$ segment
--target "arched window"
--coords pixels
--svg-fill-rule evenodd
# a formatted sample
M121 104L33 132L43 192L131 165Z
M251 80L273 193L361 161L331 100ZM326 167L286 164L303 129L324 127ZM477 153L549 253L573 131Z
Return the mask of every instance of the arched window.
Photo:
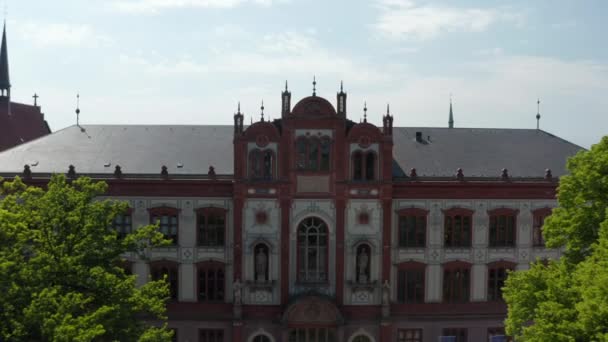
M271 342L270 338L264 335L258 335L253 338L252 342Z
M170 295L171 299L176 300L178 299L178 267L177 263L173 262L160 261L150 264L150 272L152 280L156 281L162 279L166 276L167 281L169 285Z
M304 137L300 137L296 142L296 166L298 170L315 171L328 171L330 167L330 158L331 142L328 137L319 138L315 137L308 138Z
M360 181L370 181L375 179L376 169L376 154L371 151L364 153L360 151L355 151L352 155L352 168L353 172L352 174L353 180Z
M298 228L298 280L304 282L323 282L327 281L327 244L328 246L327 226L323 221L316 217L309 217L301 222Z
M368 180L374 180L375 178L375 154L372 152L368 152L365 158L365 179Z
M260 243L255 246L254 251L255 255L254 256L254 262L255 282L265 282L269 280L269 250L268 246L262 243Z
M370 275L371 273L371 249L369 245L365 244L362 244L357 247L356 252L356 281L360 283L368 283L371 279Z
M321 145L320 170L322 171L326 171L330 169L330 151L331 143L329 137L325 137L321 139Z
M262 151L256 149L249 152L249 173L250 179L259 180L269 180L273 178L274 155L272 151L268 150Z
M363 157L361 151L357 151L353 153L352 163L353 165L353 179L356 180L362 180L363 178Z

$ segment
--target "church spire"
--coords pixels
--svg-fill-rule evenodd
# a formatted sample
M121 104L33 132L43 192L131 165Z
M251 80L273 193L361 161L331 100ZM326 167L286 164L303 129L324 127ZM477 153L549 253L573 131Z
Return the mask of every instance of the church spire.
M10 98L10 87L11 89L9 73L8 56L7 48L6 29L6 23L4 23L2 39L0 51L0 88L1 96L4 97Z
M452 107L452 99L450 95L450 99L449 116L449 123L448 121L449 126L447 127L451 128L454 128L453 108Z

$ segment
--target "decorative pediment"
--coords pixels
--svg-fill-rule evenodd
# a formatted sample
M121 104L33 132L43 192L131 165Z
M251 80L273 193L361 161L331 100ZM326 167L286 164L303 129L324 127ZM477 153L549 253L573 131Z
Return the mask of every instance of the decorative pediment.
M320 296L311 296L301 297L292 304L288 306L283 315L283 322L289 325L309 324L318 325L337 325L343 323L343 317L335 304L328 299Z

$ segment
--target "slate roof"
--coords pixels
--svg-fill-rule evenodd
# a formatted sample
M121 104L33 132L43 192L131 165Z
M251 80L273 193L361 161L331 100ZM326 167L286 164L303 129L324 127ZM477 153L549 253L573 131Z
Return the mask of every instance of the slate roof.
M10 174L21 173L25 164L29 164L33 173L66 173L70 164L74 165L78 174L112 174L116 165L120 165L124 174L159 175L162 165L166 165L170 175L206 175L210 165L214 166L217 175L233 175L233 126L129 125L85 125L81 127L72 126L0 153L0 174ZM394 177L405 177L411 168L416 168L419 176L452 177L460 167L466 176L499 177L502 168L507 168L512 177L543 177L545 168L550 168L555 176L565 174L565 160L583 148L543 131L519 129L441 128L394 128ZM422 132L423 142L416 141L416 132Z
M40 137L50 133L50 129L41 112L39 107L19 103L11 102L10 116L6 108L6 101L0 105L0 151L4 150L9 148Z

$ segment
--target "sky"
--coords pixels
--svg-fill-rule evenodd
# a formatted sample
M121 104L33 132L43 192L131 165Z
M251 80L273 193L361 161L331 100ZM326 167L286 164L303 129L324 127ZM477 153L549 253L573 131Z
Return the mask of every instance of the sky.
M359 122L366 101L369 121L379 125L389 103L397 126L447 127L450 96L454 105L455 127L536 128L537 99L540 99L540 128L587 149L608 133L608 20L608 1L598 0L481 1L353 0L70 0L2 0L5 4L13 101L33 104L34 92L53 131L75 124L76 93L80 94L81 124L231 124L239 100L247 121L259 119L262 100L267 118L280 117L280 93L288 80L293 104L312 93L312 78L316 75L317 93L334 103L341 79L348 94L348 118Z

